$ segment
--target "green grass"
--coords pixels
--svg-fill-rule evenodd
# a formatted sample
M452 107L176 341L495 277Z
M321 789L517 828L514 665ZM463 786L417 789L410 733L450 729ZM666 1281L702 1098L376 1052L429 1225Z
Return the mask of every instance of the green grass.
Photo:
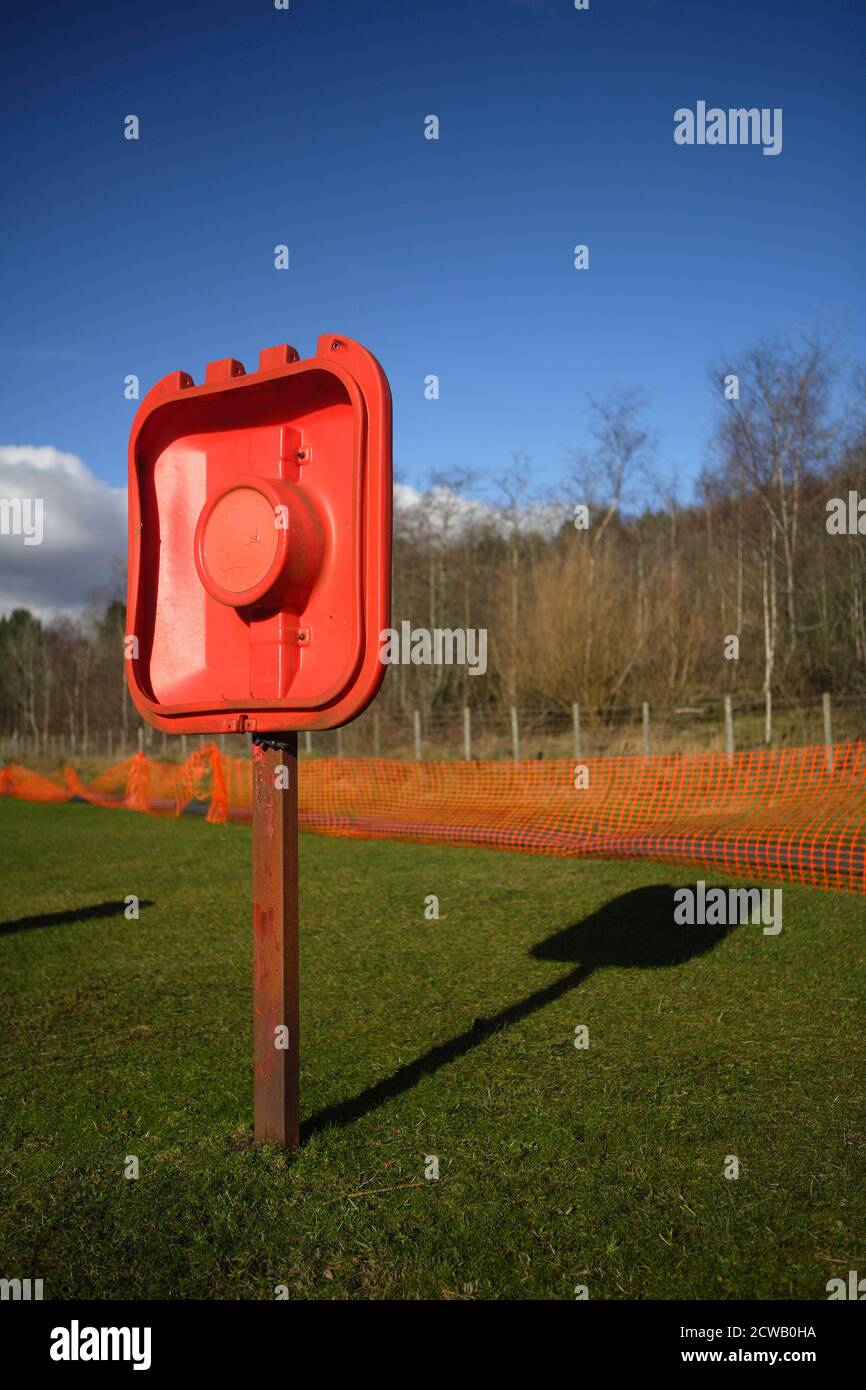
M308 1137L297 1157L250 1145L251 1091L249 828L165 821L78 805L52 807L0 800L3 1150L0 1276L44 1278L46 1297L271 1298L282 1283L294 1298L569 1298L585 1283L591 1298L824 1298L827 1278L864 1267L863 900L785 886L783 931L776 938L744 925L722 937L672 925L671 887L720 877L688 868L524 857L505 853L310 837L302 838L302 1102ZM83 911L130 895L146 900L138 922ZM424 1155L439 1155L440 1181L424 1181ZM425 895L440 896L440 921L424 920ZM574 1049L575 1025L589 1025L590 1049ZM725 1155L740 1157L740 1179L724 1179ZM139 1157L140 1179L124 1179L126 1155Z

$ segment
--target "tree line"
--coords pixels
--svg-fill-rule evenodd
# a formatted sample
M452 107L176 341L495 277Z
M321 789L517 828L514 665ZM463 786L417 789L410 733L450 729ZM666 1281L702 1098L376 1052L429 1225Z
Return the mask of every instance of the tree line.
M533 486L536 469L530 456L518 451L494 480L467 469L434 475L416 503L396 509L392 624L411 623L414 628L487 629L487 674L474 678L466 665L398 665L390 669L377 705L382 720L418 709L427 717L457 712L463 706L504 712L511 706L564 712L577 700L591 719L645 700L664 705L723 696L764 699L769 723L773 699L815 699L823 690L854 697L866 689L866 556L856 508L866 491L866 377L841 363L832 344L804 335L795 340L763 342L709 372L713 401L706 458L690 503L684 504L651 425L649 405L637 390L621 390L589 403L582 441L564 450L561 477L543 491ZM119 596L79 617L44 622L21 608L0 620L0 733L44 740L60 734L79 747L111 730L127 744L140 723L124 688L125 609ZM847 507L852 493L851 525L827 527L834 498Z

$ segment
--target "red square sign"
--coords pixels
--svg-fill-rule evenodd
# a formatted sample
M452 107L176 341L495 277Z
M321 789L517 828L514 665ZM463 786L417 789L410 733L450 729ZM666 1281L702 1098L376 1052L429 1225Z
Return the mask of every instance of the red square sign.
M389 624L391 548L391 401L386 377L373 355L347 337L321 336L315 357L301 361L293 347L264 349L256 372L249 374L233 358L208 364L203 386L178 371L162 379L142 401L129 442L129 564L126 655L129 686L138 711L154 726L173 732L275 731L330 728L347 723L365 708L381 684L380 634Z

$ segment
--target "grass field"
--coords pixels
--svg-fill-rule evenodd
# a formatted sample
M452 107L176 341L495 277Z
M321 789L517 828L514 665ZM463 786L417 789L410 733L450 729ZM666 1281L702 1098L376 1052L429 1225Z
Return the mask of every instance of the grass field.
M672 925L672 888L719 876L681 867L534 858L503 853L304 836L302 843L302 1018L304 1150L294 1158L251 1145L250 829L69 805L54 807L0 800L3 1155L0 1276L43 1278L46 1298L273 1298L277 1285L302 1298L571 1299L581 1283L593 1299L826 1297L826 1280L866 1266L862 899L785 886L782 934L742 925L728 933ZM128 893L141 898L140 920L126 921L121 906ZM441 920L424 920L426 895L439 895ZM425 1155L439 1156L439 1181L425 1181ZM724 1178L726 1155L740 1158L740 1179ZM573 1046L578 1024L589 1026L589 1050ZM123 1176L128 1154L139 1158L139 1180Z

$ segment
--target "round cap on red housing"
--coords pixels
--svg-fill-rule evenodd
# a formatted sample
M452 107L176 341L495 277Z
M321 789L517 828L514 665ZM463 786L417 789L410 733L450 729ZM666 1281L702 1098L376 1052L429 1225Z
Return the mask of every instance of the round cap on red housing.
M291 483L242 475L208 499L200 514L194 537L194 559L201 582L215 599L232 607L273 606L280 600L302 604L308 595L320 566L324 545L323 529L310 500Z

